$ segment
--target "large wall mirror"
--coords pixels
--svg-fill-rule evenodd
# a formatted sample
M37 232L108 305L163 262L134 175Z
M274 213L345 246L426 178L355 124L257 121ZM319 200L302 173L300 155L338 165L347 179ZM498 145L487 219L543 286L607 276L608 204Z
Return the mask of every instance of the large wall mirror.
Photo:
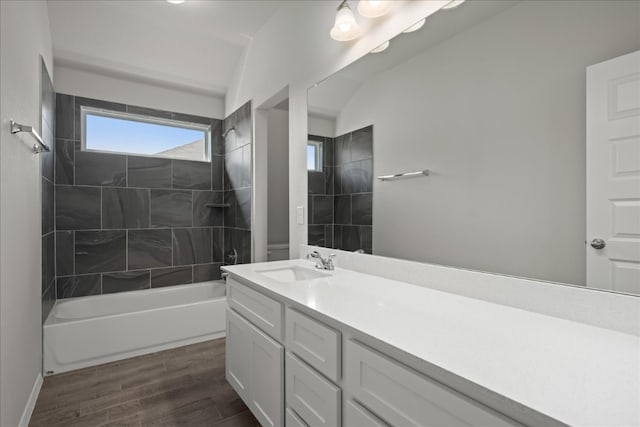
M309 244L393 257L635 294L640 294L640 36L640 1L488 1L468 0L456 8L435 13L416 31L399 34L384 51L367 55L309 89L309 152ZM418 172L402 179L378 179L386 175Z

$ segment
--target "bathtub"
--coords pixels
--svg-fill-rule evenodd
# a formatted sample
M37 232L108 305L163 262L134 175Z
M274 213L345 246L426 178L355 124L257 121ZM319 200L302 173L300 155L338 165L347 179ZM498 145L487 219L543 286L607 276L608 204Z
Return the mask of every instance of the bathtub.
M43 367L46 375L55 374L176 347L222 337L225 335L225 284L222 280L194 284L112 294L57 300L44 325L43 332Z

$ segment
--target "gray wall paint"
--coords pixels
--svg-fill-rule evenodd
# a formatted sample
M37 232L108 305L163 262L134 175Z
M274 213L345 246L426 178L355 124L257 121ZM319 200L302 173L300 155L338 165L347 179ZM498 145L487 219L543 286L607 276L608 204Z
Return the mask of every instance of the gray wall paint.
M639 2L546 2L526 1L446 41L366 83L341 114L336 123L337 134L373 122L375 129L374 175L429 169L434 172L428 178L374 184L374 254L577 284L585 284L585 67L640 48Z
M52 53L46 2L36 1L5 2L0 1L0 166L0 425L10 427L18 425L42 366L41 281L41 185L40 158L31 151L33 140L27 135L10 135L9 119L39 128L40 118L40 54L44 57L48 70L52 69Z
M289 243L289 219L288 215L289 191L289 154L288 110L271 109L267 111L268 129L268 244Z

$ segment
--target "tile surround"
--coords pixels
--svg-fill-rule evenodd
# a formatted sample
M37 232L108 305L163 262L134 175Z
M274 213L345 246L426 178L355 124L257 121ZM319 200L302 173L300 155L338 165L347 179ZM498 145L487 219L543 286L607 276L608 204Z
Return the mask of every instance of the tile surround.
M321 141L323 145L323 171L308 171L308 240L310 245L349 250L363 249L367 253L372 253L373 142L373 125L333 138L309 135L309 139Z
M51 285L45 291L55 299L178 285L220 278L220 265L234 262L229 255L236 249L238 262L251 262L251 168L252 142L251 107L248 103L229 116L226 121L161 111L61 94L55 96L55 153L51 159L51 174L55 176L54 198L43 194L43 229L51 224L53 246L43 244L43 250L57 252L52 267L43 266L43 272L53 270ZM82 105L212 125L212 162L204 162L80 151L80 105ZM233 125L238 130L224 141L221 134L226 125ZM232 201L230 208L213 208L204 205L221 203ZM51 199L51 221L45 215L45 203Z

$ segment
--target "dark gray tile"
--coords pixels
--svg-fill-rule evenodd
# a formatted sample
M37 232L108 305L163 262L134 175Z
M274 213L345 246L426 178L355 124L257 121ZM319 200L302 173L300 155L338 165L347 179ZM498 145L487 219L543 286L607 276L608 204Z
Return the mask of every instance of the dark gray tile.
M220 227L216 227L212 229L212 262L216 263L220 263L224 262L224 228Z
M324 166L331 166L329 167L335 166L334 149L334 138L325 137L323 144L323 162Z
M333 242L334 225L325 225L325 246L328 248L332 248L334 247Z
M44 324L56 300L56 296L55 291L56 287L54 281L45 291L42 295L42 301L41 316L42 324Z
M359 194L352 194L352 223L355 225L372 225L372 193L363 193Z
M238 264L247 262L251 262L251 231L232 228L225 228L224 233L224 264Z
M342 172L343 168L342 166L339 166L332 168L333 172L333 194L335 195L344 194L342 190Z
M338 249L349 251L354 251L358 249L362 249L361 246L360 227L346 225L342 226L341 239L338 243Z
M225 189L233 189L242 187L242 166L243 158L242 149L236 149L236 150L229 152L225 156Z
M54 184L45 178L41 178L41 234L48 234L54 230L55 207L54 202Z
M325 225L308 225L308 244L314 246L319 246L324 247L326 246L325 233Z
M211 151L213 155L224 155L224 140L222 137L223 129L223 120L217 119L210 119L211 129L210 133L211 135Z
M128 187L158 188L171 188L171 160L167 159L147 157L128 156Z
M182 160L172 160L173 166L172 184L173 188L186 189L191 189L210 190L212 177L211 172L211 163L207 162Z
M193 265L193 279L194 283L195 283L213 280L221 280L221 273L220 269L221 263L213 263L215 264L197 265Z
M332 247L336 249L340 249L342 248L342 244L343 226L341 225L334 225L333 228L333 243Z
M74 182L74 142L72 141L57 139L55 145L55 183L58 184L72 185Z
M174 112L171 119L183 122L192 123L203 125L207 125L207 126L211 125L211 118L202 116L198 116L189 114Z
M41 167L41 172L42 176L48 179L49 181L54 182L54 167L55 145L55 140L53 136L53 129L47 124L43 122L42 134L41 136L44 142L50 147L52 151L48 152L44 151L39 154L39 158Z
M251 106L251 102L249 101L240 107L225 119L223 127L224 131L233 127L235 131L230 132L225 139L225 153L227 153L252 142L252 129Z
M168 286L172 286L192 283L192 269L191 265L186 267L179 267L163 268L151 270L151 286L152 288Z
M183 190L161 190L151 189L151 227L187 227L192 226L192 192Z
M241 179L241 187L247 187L252 185L252 144L247 145L243 146L242 150L242 154Z
M251 229L251 188L243 188L241 189L235 190L236 196L237 205L236 216L236 225L238 228Z
M366 160L364 161L350 163L342 166L342 194L348 194L366 192L372 192L372 176L371 172L372 164L371 160Z
M167 119L171 120L174 119L174 113L169 111L160 110L149 108L137 106L127 105L126 108L129 113L159 118Z
M173 262L175 266L182 265L201 264L210 263L212 258L212 236L210 228L179 228L173 230Z
M351 154L351 161L359 161L373 158L373 126L367 126L352 133L350 148Z
M102 191L102 228L107 229L116 229L149 228L150 214L149 190L145 189L115 188L104 188Z
M224 193L224 203L230 206L224 209L223 216L224 214L224 227L236 227L237 215L238 207L237 202L237 198L235 190L231 190Z
M41 263L42 267L41 272L41 294L44 293L54 280L55 276L55 235L53 232L41 237Z
M340 166L351 162L351 154L350 150L351 140L352 133L349 133L339 136L334 139L334 166Z
M313 171L308 171L308 192L311 194L326 194L325 183L325 176L323 172Z
M101 189L96 187L56 186L56 229L64 230L99 229L101 226Z
M70 140L74 140L74 100L75 100L73 96L59 93L56 96L56 124L55 126L56 138Z
M225 172L224 161L225 157L218 155L212 155L212 163L211 167L212 171L212 189L218 191L224 190L224 178Z
M351 199L351 195L339 195L335 196L334 205L334 224L351 224L352 210Z
M128 230L128 270L134 270L157 267L167 267L172 265L172 234L170 229L164 230Z
M121 231L77 231L75 234L75 269L77 274L118 271L122 271L126 269L126 243L125 230Z
M91 274L89 275L82 275L67 277L59 277L57 280L57 298L59 299L95 295L100 295L102 290L101 274Z
M106 273L102 275L102 290L103 294L113 293L146 289L150 289L150 273L147 269L142 271L132 271L124 272Z
M313 224L329 224L333 223L333 196L319 195L313 196L313 211L312 216L313 220Z
M330 195L334 194L334 180L335 168L333 167L325 166L323 172L324 181L325 189L325 194Z
M56 276L70 276L74 274L74 254L73 231L59 231L55 233L56 235Z
M75 183L78 185L120 186L126 186L126 156L122 155L93 152L83 151L75 152Z
M208 206L207 205L215 204L220 205L224 204L224 192L218 191L194 191L193 200L193 225L197 227L206 226L223 226L225 208Z
M372 252L372 227L366 226L360 226L360 237L361 241L360 246L366 253L371 254Z

